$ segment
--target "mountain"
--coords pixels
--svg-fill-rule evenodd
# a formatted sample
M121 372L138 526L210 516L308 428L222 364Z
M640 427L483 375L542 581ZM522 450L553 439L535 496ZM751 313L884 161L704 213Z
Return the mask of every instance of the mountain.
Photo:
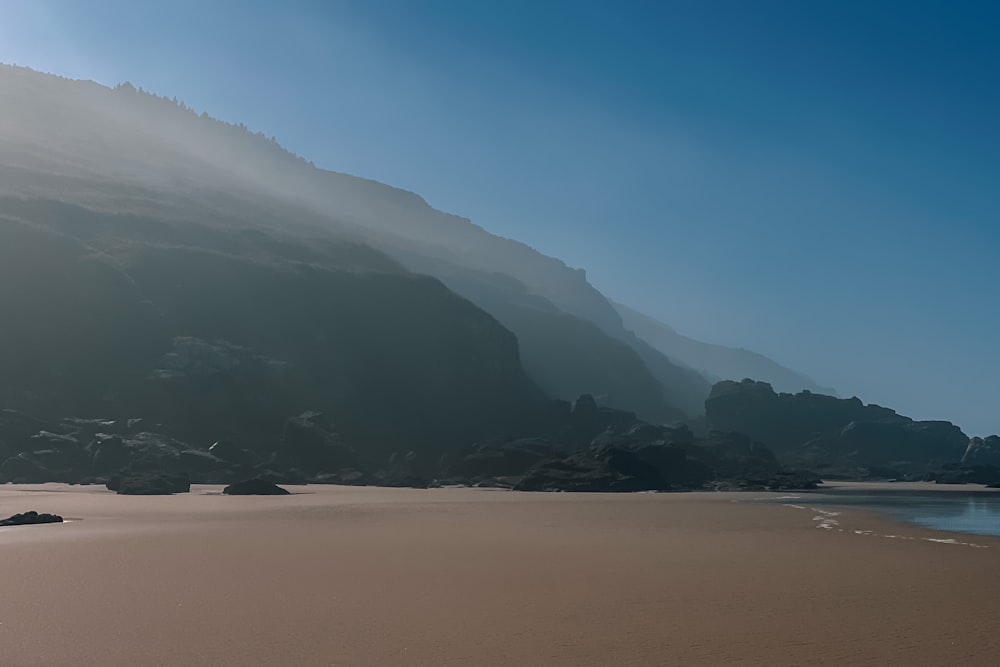
M671 359L698 371L712 382L750 378L771 384L778 391L792 393L807 390L815 393L836 394L833 389L819 386L811 379L753 351L702 342L680 334L667 324L619 303L613 303L614 307L622 319L624 327Z
M112 90L92 82L70 80L5 65L0 68L0 197L72 204L94 214L132 216L169 230L197 224L216 234L216 251L239 256L245 248L226 246L233 233L255 230L270 236L271 242L301 248L317 242L339 244L338 262L352 249L394 263L398 270L431 275L484 310L518 337L520 356L532 380L553 398L571 399L588 392L609 406L634 411L650 421L667 422L700 412L711 385L697 373L673 361L626 330L616 309L588 282L584 273L515 241L492 235L468 220L433 209L417 195L365 179L323 170L281 148L274 140L193 112L182 105L124 84ZM63 225L60 232L72 236L78 232ZM191 248L202 249L200 237Z

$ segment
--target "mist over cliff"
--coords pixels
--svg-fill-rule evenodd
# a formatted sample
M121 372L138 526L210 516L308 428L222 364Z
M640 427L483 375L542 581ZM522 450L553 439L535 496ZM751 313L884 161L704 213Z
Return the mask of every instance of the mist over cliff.
M769 383L778 391L793 393L804 390L826 394L837 394L834 389L820 386L811 379L760 354L749 350L702 342L679 333L669 325L619 303L614 303L615 307L622 319L624 327L648 342L664 355L699 372L713 382L721 380L738 380L750 378Z
M649 420L670 421L701 412L710 384L701 374L673 361L628 331L614 307L586 279L585 274L518 242L492 235L468 220L433 209L418 195L368 180L318 169L262 135L194 113L181 103L148 94L127 83L112 89L90 82L69 80L7 65L0 70L0 195L71 203L98 213L141 216L178 224L195 223L217 229L257 229L301 239L323 238L378 250L402 268L438 277L451 289L485 309L519 338L522 363L538 385L551 396L568 399L589 392L607 405L636 411ZM62 220L62 233L74 233L72 222Z

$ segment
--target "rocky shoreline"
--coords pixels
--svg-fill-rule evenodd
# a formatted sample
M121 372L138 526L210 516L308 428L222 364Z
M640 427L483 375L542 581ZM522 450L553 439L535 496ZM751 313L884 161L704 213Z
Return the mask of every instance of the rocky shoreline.
M775 394L766 383L718 383L707 403L707 422L667 426L645 423L632 413L599 406L588 394L573 403L553 400L540 406L530 420L532 428L510 436L500 435L464 446L425 447L387 454L347 443L327 416L320 412L305 412L286 419L280 439L271 446L244 446L228 439L195 444L173 436L170 427L136 418L123 420L70 418L47 422L12 410L0 410L0 482L102 484L122 495L156 495L188 492L192 483L231 485L251 481L263 485L288 484L328 484L423 488L446 486L495 487L523 491L631 492L701 490L785 490L814 488L824 479L855 480L896 479L1000 485L1000 437L969 439L950 423L915 422L879 406L863 406L860 401L808 394Z
M163 426L146 424L143 420L66 419L50 424L10 410L0 411L0 440L7 448L0 461L0 482L102 484L122 495L186 493L192 483L230 484L255 479L272 484L333 484L420 488L457 485L507 488L526 491L630 492L706 489L766 489L813 488L821 480L815 474L787 469L766 446L736 433L709 433L699 437L687 426L655 426L643 422L630 413L599 407L591 397L583 396L574 403L552 402L548 426L534 436L502 437L442 451L395 452L383 460L347 445L322 413L309 412L287 419L281 440L271 449L249 449L230 441L218 441L202 448L172 437Z

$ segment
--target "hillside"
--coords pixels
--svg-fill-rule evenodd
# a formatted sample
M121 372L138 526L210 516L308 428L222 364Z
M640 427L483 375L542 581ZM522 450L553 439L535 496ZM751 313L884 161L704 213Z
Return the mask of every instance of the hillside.
M70 203L97 213L127 214L179 224L196 224L216 229L259 229L301 239L321 239L374 248L404 268L437 277L488 311L521 338L521 351L535 380L556 398L571 399L584 392L603 397L614 407L632 410L653 421L668 421L699 411L710 387L708 381L641 342L623 327L615 308L577 271L518 242L494 236L465 219L433 209L417 195L368 180L318 169L261 135L200 115L173 101L145 93L128 84L110 89L91 82L73 81L5 65L0 68L0 195ZM477 286L500 276L503 290L491 293L501 301L481 299ZM514 303L521 293L548 304L542 310L525 310ZM566 375L565 341L573 341L572 375ZM532 335L555 321L560 326L547 336Z
M65 204L0 199L0 295L5 325L0 330L0 391L5 407L48 419L79 415L124 420L139 416L177 436L207 444L223 438L261 447L279 441L286 417L308 410L323 411L350 442L389 453L401 447L459 444L512 427L541 395L521 369L516 338L492 318L432 278L410 274L373 250L329 242L306 245L256 231L213 230L192 224L172 225L155 219L95 213Z

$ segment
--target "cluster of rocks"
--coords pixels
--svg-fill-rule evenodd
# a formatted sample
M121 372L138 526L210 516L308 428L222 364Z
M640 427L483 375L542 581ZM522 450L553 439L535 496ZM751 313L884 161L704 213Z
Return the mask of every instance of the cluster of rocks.
M280 438L271 448L247 448L223 439L201 449L169 435L164 427L133 420L64 419L50 424L10 410L0 411L0 482L39 482L102 483L120 495L183 494L195 483L227 484L226 495L287 493L279 484L377 485L390 487L485 486L527 491L629 492L706 489L737 490L813 489L824 478L869 478L921 479L947 483L1000 484L1000 437L967 439L955 426L944 422L916 422L882 407L817 394L776 394L768 384L745 381L717 383L707 404L706 427L694 431L688 426L657 426L644 423L631 413L599 406L590 395L581 396L575 403L554 400L541 405L519 434L443 449L424 448L395 453L361 452L346 444L326 414L309 411L287 419Z
M491 443L472 448L451 467L452 482L489 486L504 486L523 491L629 492L710 489L772 490L814 488L822 481L813 473L789 470L781 466L768 448L739 434L715 432L699 439L686 427L675 428L638 423L625 428L605 430L583 448L569 449L546 440L530 439Z
M270 450L248 449L226 440L200 450L163 432L164 428L135 420L126 421L69 419L49 425L10 411L0 412L0 482L35 482L105 483L108 489L124 495L187 493L193 483L227 484L227 495L284 493L279 484L334 484L424 488L447 485L493 486L528 491L630 492L712 488L741 489L811 488L819 481L817 475L786 470L767 447L737 433L712 433L698 438L688 427L653 426L640 421L632 413L601 407L587 394L573 403L554 401L542 405L532 419L532 436L499 437L462 448L397 452L383 458L348 447L324 413L306 412L286 420L281 440Z

